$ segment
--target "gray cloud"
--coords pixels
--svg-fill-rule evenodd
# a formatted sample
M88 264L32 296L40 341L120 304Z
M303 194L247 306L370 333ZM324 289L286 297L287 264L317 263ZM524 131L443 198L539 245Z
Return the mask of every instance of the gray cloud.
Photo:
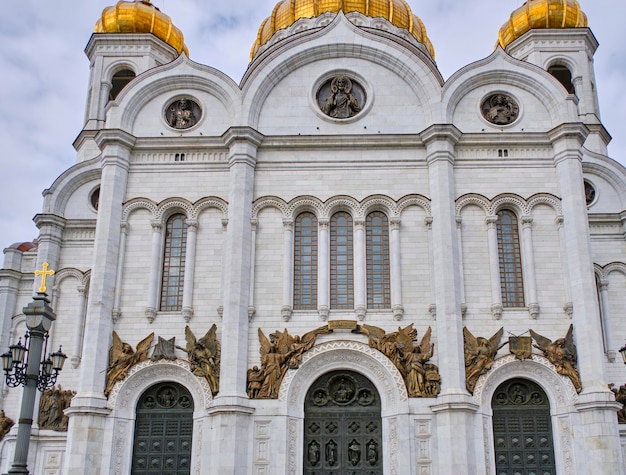
M89 64L83 50L103 9L115 1L67 2L43 2L39 0L23 0L3 5L3 19L0 23L0 177L0 248L15 242L34 239L38 232L30 219L42 208L41 192L61 173L76 161L72 143L82 128L89 70ZM208 2L204 0L154 0L155 5L168 14L184 33L192 60L220 69L239 82L248 64L250 49L262 20L271 14L276 0L237 0L229 2ZM436 51L438 67L445 79L465 65L489 55L493 50L499 28L522 1L476 0L469 2L446 0L409 0L414 12L423 20ZM615 139L609 147L610 156L626 164L626 134L621 124L626 108L626 56L623 35L626 4L625 0L580 1L589 18L590 26L601 45L595 57L596 77L604 124Z

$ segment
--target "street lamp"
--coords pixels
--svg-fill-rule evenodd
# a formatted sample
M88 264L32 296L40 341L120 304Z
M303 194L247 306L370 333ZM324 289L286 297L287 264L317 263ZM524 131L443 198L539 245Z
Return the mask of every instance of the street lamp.
M621 348L620 347L619 351L622 356L625 365L626 363L626 344Z
M48 264L44 262L43 271L35 271L36 275L42 275L42 283L38 293L33 297L33 301L23 308L23 312L26 316L26 325L28 330L24 338L24 343L19 339L18 343L10 346L9 351L1 355L6 382L9 387L24 386L20 413L13 465L7 474L29 474L27 467L27 460L36 394L37 389L41 391L53 387L67 357L60 349L42 361L42 349L44 356L47 349L47 345L50 327L56 316L47 297L45 284L46 276L54 272L47 270Z

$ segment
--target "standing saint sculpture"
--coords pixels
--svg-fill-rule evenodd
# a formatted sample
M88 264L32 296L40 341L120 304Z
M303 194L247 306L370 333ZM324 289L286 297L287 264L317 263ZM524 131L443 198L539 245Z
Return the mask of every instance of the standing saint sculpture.
M199 339L196 338L188 324L185 328L186 348L176 347L187 352L191 371L194 375L205 378L210 386L213 395L216 395L219 390L219 378L221 359L221 345L216 336L217 328L214 323L204 336Z
M482 337L476 337L465 327L463 328L464 344L464 354L466 377L466 387L469 392L473 394L478 378L483 374L490 370L492 366L499 348L499 343L503 334L503 329L502 327L489 339Z
M577 354L576 347L573 340L573 326L570 325L565 337L557 339L553 341L535 332L531 329L529 330L536 343L535 347L543 352L546 358L555 366L557 373L569 377L578 393L582 391L582 385L577 368Z

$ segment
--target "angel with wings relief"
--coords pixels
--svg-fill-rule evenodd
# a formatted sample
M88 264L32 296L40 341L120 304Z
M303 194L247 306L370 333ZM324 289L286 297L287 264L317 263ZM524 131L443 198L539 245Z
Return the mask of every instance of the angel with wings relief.
M221 358L221 347L220 343L217 339L217 328L214 323L204 336L199 339L196 338L188 324L185 328L186 348L176 347L187 352L189 363L193 374L206 379L214 396L219 390L219 378Z
M297 369L301 363L303 353L311 349L314 345L318 334L329 333L328 326L322 326L301 336L291 336L287 330L271 333L269 340L259 327L258 334L260 344L261 366L263 381L260 388L256 394L256 398L267 399L277 398L281 382L288 369Z
M502 327L489 339L482 337L476 337L465 327L463 328L464 342L464 354L466 374L466 386L469 392L473 394L478 378L483 374L490 370L493 365L497 352L502 345L498 346L504 332Z
M577 368L577 353L573 338L573 326L570 325L565 337L557 339L553 341L535 332L531 329L529 330L531 335L537 344L534 346L542 351L548 360L555 366L557 373L569 377L578 393L582 390L582 385Z
M127 375L129 370L135 365L146 360L148 356L148 351L154 339L154 332L149 335L138 343L136 351L134 351L131 345L122 341L117 333L118 332L112 331L112 343L109 353L109 367L107 368L105 394L108 397L117 381L123 380Z

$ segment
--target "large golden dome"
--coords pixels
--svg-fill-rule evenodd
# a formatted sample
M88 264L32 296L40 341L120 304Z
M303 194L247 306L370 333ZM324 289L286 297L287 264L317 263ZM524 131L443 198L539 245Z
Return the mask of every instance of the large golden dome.
M528 0L525 4L513 12L508 22L503 25L500 29L498 43L504 48L528 31L532 29L565 28L578 28L587 26L587 18L585 14L582 10L577 0Z
M290 26L300 19L316 17L328 12L335 13L341 11L345 13L358 12L372 18L381 17L386 19L397 27L408 30L419 42L425 45L431 56L434 60L434 49L426 34L426 30L421 20L413 14L406 0L281 0L274 8L271 16L264 20L259 29L256 41L251 50L251 57L278 31Z
M184 52L188 56L188 50L184 42L183 33L173 25L171 18L163 13L148 0L137 0L133 1L119 1L116 5L105 8L95 26L95 33L151 33L171 46L179 53Z

